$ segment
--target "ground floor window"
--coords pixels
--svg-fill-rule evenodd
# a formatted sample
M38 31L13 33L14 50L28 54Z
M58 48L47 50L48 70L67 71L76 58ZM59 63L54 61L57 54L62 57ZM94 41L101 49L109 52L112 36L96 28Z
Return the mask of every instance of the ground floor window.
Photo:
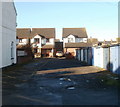
M49 38L46 38L46 42L50 42Z
M19 39L19 42L22 43L22 39Z
M37 53L37 49L35 47L34 52L35 53Z
M14 57L13 53L14 54L13 50L14 52L13 48L14 50L14 42L11 42L11 59L15 58Z

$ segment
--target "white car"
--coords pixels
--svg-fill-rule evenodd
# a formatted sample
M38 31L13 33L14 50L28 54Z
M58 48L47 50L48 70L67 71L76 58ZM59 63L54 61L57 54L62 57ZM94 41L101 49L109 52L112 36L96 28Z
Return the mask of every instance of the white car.
M65 54L61 51L57 51L56 53L56 57L61 57Z

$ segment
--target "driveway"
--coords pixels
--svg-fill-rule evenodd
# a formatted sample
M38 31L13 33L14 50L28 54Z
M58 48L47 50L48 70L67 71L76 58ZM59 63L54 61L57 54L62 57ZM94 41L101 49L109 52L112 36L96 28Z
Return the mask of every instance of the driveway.
M116 75L114 76L110 73L100 68L91 66L84 66L78 61L74 59L56 58L39 58L41 59L36 59L33 61L18 68L12 69L9 70L9 68L3 71L2 89L3 97L2 95L3 101L3 105L56 105L91 105L118 105L119 99L118 87L115 85L109 85L105 84L106 82L106 78L111 78L116 81L120 80L119 79Z

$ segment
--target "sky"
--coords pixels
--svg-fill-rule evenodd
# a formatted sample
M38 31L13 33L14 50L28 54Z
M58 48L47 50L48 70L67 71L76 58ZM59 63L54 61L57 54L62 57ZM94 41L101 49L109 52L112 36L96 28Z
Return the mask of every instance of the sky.
M100 40L116 40L114 39L118 37L118 2L15 2L15 6L17 11L17 27L20 28L56 28L56 38L62 39L62 28L86 28L87 33L88 37L98 38Z

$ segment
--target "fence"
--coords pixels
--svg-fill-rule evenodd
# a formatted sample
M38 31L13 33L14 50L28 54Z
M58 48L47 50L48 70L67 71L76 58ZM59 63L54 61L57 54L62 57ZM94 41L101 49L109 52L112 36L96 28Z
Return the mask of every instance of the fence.
M22 49L18 50L17 51L17 63L20 64L27 62L33 59L33 56L29 54L29 53L24 50L20 50Z

